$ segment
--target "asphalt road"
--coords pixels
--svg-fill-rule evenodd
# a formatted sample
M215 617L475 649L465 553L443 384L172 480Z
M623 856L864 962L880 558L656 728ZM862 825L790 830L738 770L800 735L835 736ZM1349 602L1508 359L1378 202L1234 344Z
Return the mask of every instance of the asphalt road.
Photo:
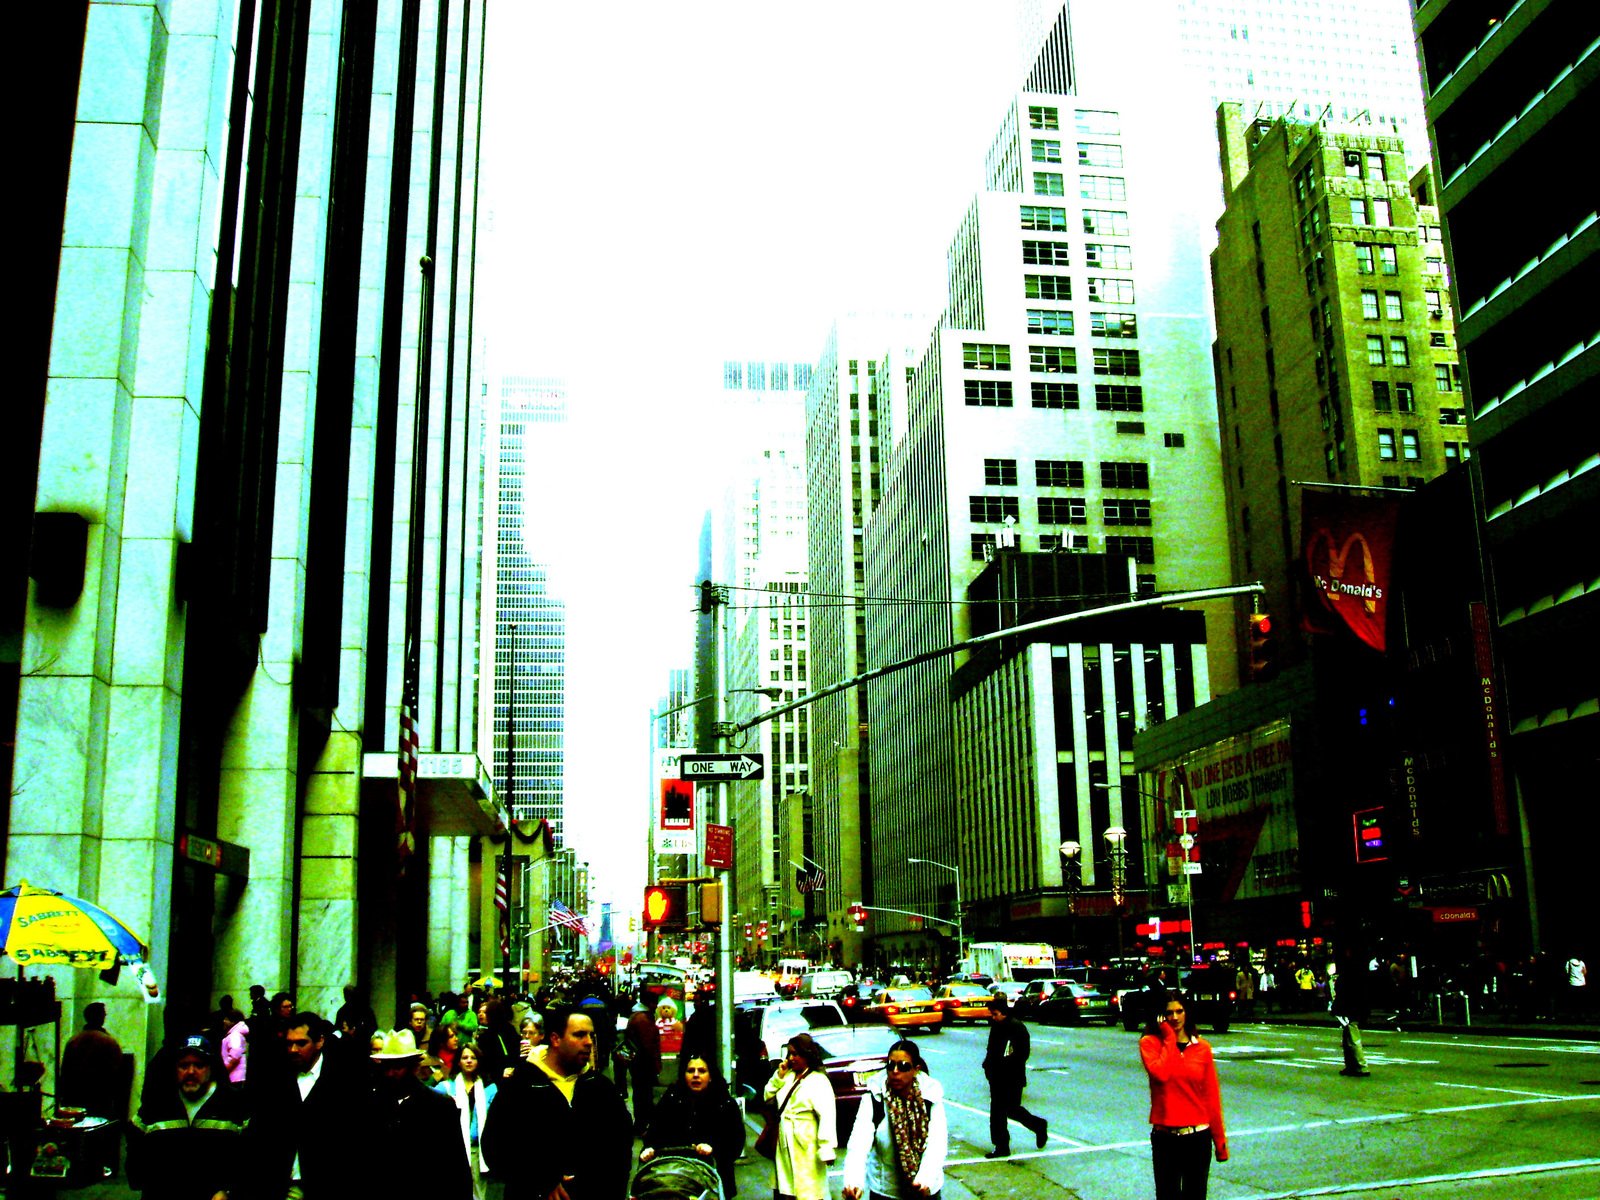
M1324 1027L1244 1024L1223 1035L1207 1034L1217 1055L1232 1158L1212 1167L1209 1195L1215 1200L1328 1196L1468 1200L1593 1200L1600 1195L1600 1047L1598 1043L1467 1034L1366 1032L1370 1078L1343 1078L1338 1032ZM1034 1044L1024 1104L1050 1121L1049 1144L1035 1152L1031 1133L1016 1127L1010 1160L988 1161L988 1095L980 1066L986 1033L981 1027L917 1036L931 1070L948 1088L952 1141L945 1200L1012 1197L1069 1200L1130 1200L1151 1195L1147 1084L1137 1056L1137 1037L1118 1028L1030 1026ZM739 1166L740 1193L752 1197L771 1195L770 1163L750 1155Z

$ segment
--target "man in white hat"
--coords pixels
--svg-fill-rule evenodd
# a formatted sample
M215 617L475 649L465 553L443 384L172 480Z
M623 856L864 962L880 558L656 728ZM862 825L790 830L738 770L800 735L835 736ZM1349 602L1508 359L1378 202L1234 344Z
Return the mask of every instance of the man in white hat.
M422 1054L408 1028L388 1032L381 1048L371 1052L374 1074L368 1145L387 1148L370 1162L362 1191L379 1196L416 1196L436 1200L473 1200L473 1179L459 1127L459 1116L453 1101L418 1081L416 1069Z

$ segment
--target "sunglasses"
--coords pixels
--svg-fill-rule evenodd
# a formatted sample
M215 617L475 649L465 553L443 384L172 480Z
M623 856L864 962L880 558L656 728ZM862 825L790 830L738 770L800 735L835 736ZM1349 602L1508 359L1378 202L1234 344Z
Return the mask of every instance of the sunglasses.
M910 1061L896 1061L892 1060L887 1063L887 1069L892 1072L911 1072L916 1070L916 1064Z

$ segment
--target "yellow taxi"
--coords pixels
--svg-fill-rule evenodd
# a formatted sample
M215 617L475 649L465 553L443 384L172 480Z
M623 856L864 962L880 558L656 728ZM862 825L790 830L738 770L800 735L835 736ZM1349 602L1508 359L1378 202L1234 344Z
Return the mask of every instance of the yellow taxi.
M935 1032L942 1032L944 1017L928 987L890 987L879 993L865 1009L865 1020L880 1021L891 1027L902 1028L929 1027Z
M992 994L985 988L971 983L951 983L943 986L935 994L935 1003L940 1009L944 1022L950 1024L960 1021L987 1023L990 1019Z

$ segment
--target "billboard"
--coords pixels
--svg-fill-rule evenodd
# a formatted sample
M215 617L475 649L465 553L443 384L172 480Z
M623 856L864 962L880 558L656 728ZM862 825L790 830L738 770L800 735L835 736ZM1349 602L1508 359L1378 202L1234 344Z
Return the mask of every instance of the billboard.
M1149 830L1157 841L1175 841L1180 834L1193 835L1202 871L1197 873L1184 865L1192 853L1167 861L1173 877L1189 871L1196 894L1223 901L1298 894L1301 885L1298 838L1293 801L1292 742L1286 718L1223 739L1159 765L1149 774L1153 781ZM1193 819L1177 818L1174 813L1194 811Z

